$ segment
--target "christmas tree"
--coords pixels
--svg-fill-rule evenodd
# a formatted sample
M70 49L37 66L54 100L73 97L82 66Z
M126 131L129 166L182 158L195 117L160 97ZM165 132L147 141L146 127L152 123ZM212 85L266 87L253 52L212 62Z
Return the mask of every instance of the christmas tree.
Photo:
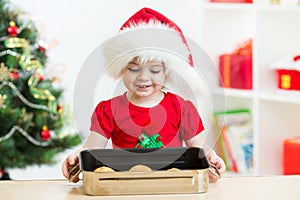
M62 99L63 89L59 88L53 84L53 79L47 75L46 71L47 57L47 47L42 43L39 37L39 31L34 21L28 18L28 15L14 7L7 0L0 0L0 105L0 170L3 176L3 169L12 168L22 168L29 165L40 164L50 164L54 162L54 157L57 153L80 143L80 137L76 134L67 134L62 131L70 114L61 103Z

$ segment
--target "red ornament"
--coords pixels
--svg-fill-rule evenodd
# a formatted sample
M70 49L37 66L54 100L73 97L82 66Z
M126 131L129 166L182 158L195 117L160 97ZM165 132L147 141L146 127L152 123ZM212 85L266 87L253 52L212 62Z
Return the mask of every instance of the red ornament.
M9 36L13 36L14 37L18 35L18 28L15 23L16 22L11 21L10 24L11 25L7 28L7 32Z
M39 82L42 82L44 79L44 75L40 73L36 73L34 76L35 79L38 79Z
M39 79L39 82L42 82L44 79L44 75L41 75Z
M11 72L10 77L12 79L16 79L20 78L20 74L18 73L16 69L15 69Z
M57 110L60 114L63 110L63 106L59 104L57 106Z
M50 139L50 132L47 127L48 126L43 126L41 133L41 135L42 139L46 141Z
M43 41L39 41L39 49L38 47L39 51L44 52L47 50L49 45L45 42Z
M39 48L39 51L43 52L47 49L45 47L41 46L39 46L38 50Z
M5 173L3 169L0 169L0 178L2 178L4 174Z

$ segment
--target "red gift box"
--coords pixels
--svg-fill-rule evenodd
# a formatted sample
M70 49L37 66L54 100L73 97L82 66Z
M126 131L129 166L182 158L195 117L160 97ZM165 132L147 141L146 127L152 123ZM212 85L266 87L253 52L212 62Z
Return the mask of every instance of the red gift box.
M294 136L296 137L285 139L283 142L283 174L286 175L296 174L300 174L300 136Z
M289 58L285 58L279 61L275 64L274 63L274 67L277 73L277 81L278 87L279 89L288 90L300 90L300 55L296 55L298 56L289 56Z
M300 71L292 70L287 70L281 69L283 70L277 70L278 76L278 88L286 90L300 90Z
M219 56L219 69L221 78L220 81L220 85L227 88L246 89L252 89L252 56L242 55L226 54Z
M220 80L219 82L220 86L228 88L245 89L252 89L252 42L253 41L249 40L247 42L240 47L233 52L235 53L229 54L224 54L219 57L219 64Z

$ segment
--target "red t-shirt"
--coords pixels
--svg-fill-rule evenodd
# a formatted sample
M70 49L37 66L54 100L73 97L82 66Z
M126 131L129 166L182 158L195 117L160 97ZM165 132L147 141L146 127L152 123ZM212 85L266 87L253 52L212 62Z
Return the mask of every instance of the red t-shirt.
M182 147L182 140L187 140L193 137L199 133L204 129L202 121L194 105L189 101L183 99L177 95L170 93L166 93L164 99L156 106L150 108L140 107L133 104L128 101L125 94L113 98L109 100L100 102L95 109L91 118L91 125L90 130L100 133L107 138L112 138L113 148L134 148L138 142L138 137L143 133L149 136L159 133L162 138L162 143L167 147Z

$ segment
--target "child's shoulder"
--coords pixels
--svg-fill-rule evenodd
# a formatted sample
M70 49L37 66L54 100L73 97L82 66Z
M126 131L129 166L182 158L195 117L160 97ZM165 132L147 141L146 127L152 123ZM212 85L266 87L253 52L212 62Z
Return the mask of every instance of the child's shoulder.
M171 92L167 92L166 95L166 97L172 100L177 99L175 100L181 101L185 101L182 97L176 94Z
M125 100L126 100L126 98L125 94L117 96L116 96L112 98L104 100L102 100L98 103L97 107L110 107L113 101L114 103L116 102L121 102Z
M195 106L193 102L191 100L187 99L184 98L177 94L171 93L172 92L167 92L166 95L166 100L167 98L166 102L173 104L175 106L179 106L184 108L188 108Z

